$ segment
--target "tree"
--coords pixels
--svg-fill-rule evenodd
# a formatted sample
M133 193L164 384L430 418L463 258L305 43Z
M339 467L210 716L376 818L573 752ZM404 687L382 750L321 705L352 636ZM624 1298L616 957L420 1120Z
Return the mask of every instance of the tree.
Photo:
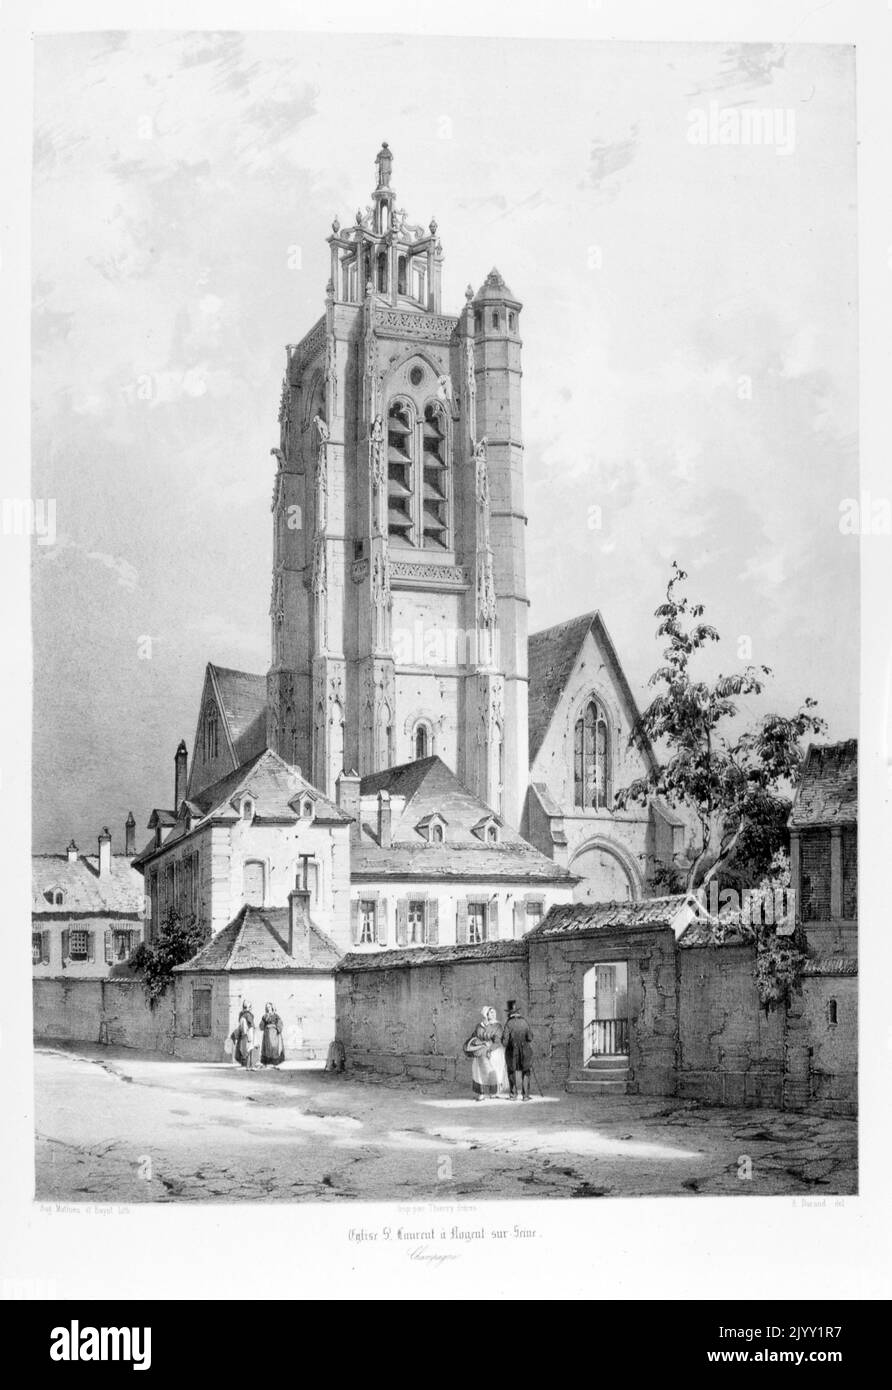
M174 967L192 959L209 938L210 932L199 924L194 914L183 916L174 906L167 911L160 935L153 943L141 942L131 958L130 965L142 978L149 1004L153 1008L172 982Z
M638 719L629 741L640 744L643 736L666 751L662 761L615 795L618 810L657 795L690 814L697 837L694 855L685 872L685 890L703 889L720 871L735 870L752 858L757 882L782 840L781 822L786 820L786 790L795 777L803 755L802 738L825 730L825 722L816 715L816 701L809 697L792 717L771 713L741 733L732 733L739 696L760 695L771 668L748 666L734 675L720 675L712 682L693 678L692 661L708 644L720 641L717 630L703 621L704 605L690 603L682 589L687 575L674 561L665 601L656 611L659 638L668 638L662 663L650 678L650 687L662 687Z

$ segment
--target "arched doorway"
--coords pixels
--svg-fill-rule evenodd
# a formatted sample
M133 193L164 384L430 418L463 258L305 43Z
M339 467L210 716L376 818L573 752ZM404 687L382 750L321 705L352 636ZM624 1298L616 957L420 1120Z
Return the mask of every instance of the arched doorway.
M580 877L580 882L574 887L574 901L583 902L636 901L640 896L640 885L633 865L612 846L602 841L593 841L578 852L570 863L570 871Z

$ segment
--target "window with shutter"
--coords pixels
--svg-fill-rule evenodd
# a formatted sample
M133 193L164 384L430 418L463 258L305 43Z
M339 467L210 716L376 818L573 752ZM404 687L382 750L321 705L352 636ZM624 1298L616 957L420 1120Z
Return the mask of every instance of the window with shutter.
M48 929L41 933L42 941L42 962L49 964L51 961L51 935Z
M93 962L95 958L95 932L87 932L87 962Z
M40 932L32 933L32 964L41 963L43 958L42 939L42 935Z
M383 946L387 944L388 934L387 909L388 905L386 898L379 898L377 904L377 941L379 945Z
M426 902L425 940L427 945L437 945L439 941L439 901L435 898L429 898Z
M111 929L106 929L104 936L104 956L106 964L112 964L114 961L114 949L113 934Z
M355 945L361 944L362 937L361 900L355 899L350 902L351 932L352 943Z
M498 899L494 899L488 906L488 910L486 914L487 919L485 923L485 935L484 939L495 940L499 940L499 911L500 905Z
M61 934L62 948L62 958L63 966L70 958L70 929L63 929Z
M69 943L69 954L72 961L79 962L84 962L91 959L90 948L90 942L91 934L84 929L70 929L68 933Z
M467 944L481 944L487 940L487 904L483 902L468 903L466 915L466 938Z
M377 905L375 899L361 899L359 905L359 933L358 944L365 945L375 944L377 937Z
M424 899L415 899L408 902L407 940L409 945L421 945L425 943L425 929L426 905Z
M398 946L405 946L409 940L408 922L409 918L409 909L410 905L406 899L398 899L396 906L396 942Z
M515 939L521 939L526 929L526 915L525 906L522 901L515 901L513 912L514 924L514 935Z
M468 944L468 936L469 924L468 919L469 909L467 899L459 899L457 904L456 915L456 943L460 945Z

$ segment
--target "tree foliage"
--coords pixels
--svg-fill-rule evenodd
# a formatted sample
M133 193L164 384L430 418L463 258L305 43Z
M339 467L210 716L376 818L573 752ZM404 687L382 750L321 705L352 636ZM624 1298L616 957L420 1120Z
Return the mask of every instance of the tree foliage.
M803 737L824 731L824 721L816 715L816 701L808 697L793 716L770 713L742 732L732 733L740 697L761 695L770 667L747 666L733 675L718 675L713 682L696 678L693 668L697 655L720 638L715 628L703 621L704 605L690 602L682 589L688 576L674 561L664 603L657 608L658 637L667 639L661 663L648 682L658 690L633 729L630 742L641 744L642 735L666 752L659 764L616 794L615 803L620 810L658 794L676 808L686 809L695 829L695 852L686 870L685 889L690 892L706 886L721 871L745 866L749 858L763 869L782 839L781 822L785 820L786 790L801 765Z
M192 959L209 938L210 933L199 924L194 914L183 915L172 906L167 912L158 939L152 943L140 942L130 961L131 967L142 979L150 1007L154 1007L172 982L174 967Z

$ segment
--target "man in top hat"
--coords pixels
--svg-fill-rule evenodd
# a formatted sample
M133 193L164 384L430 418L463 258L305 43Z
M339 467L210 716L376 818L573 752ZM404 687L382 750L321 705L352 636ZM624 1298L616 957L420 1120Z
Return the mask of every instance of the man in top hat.
M517 1072L521 1073L522 1101L530 1101L530 1079L533 1059L532 1048L532 1035L528 1022L519 1011L515 999L507 1002L507 1018L502 1030L502 1044L505 1049L505 1058L508 1075L510 1099L517 1100Z

